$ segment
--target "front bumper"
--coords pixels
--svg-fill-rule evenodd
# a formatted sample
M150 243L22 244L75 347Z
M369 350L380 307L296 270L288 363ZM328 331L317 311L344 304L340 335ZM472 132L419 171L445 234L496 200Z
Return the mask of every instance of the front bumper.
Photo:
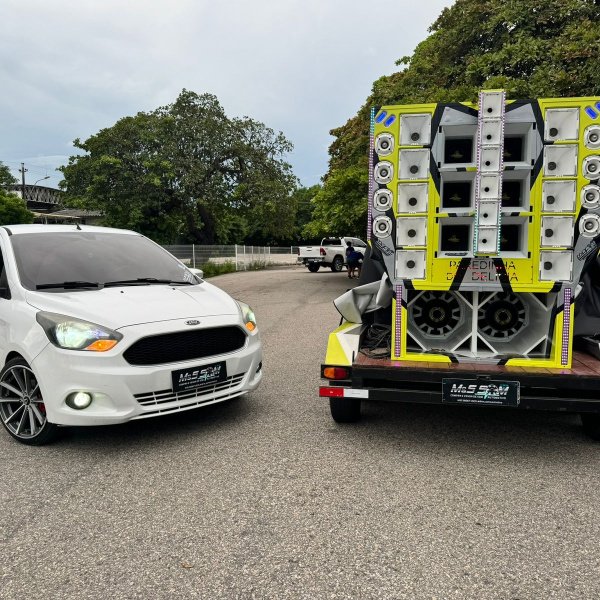
M182 411L226 400L246 393L257 388L262 378L262 346L258 334L249 336L244 348L232 353L181 362L148 366L134 366L127 363L121 354L136 339L164 331L160 324L150 324L129 329L120 351L101 354L60 350L49 343L31 364L39 382L49 422L61 425L85 426L115 424ZM181 369L205 366L222 361L226 362L227 380L184 392L173 393L171 373ZM66 405L65 399L71 392L84 391L93 395L93 401L87 409L75 410Z

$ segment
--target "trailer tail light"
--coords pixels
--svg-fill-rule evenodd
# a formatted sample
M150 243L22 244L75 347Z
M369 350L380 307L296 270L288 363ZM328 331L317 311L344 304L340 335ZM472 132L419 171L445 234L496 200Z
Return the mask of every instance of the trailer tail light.
M346 368L342 367L325 367L323 370L323 377L330 380L344 380L350 378L350 370Z

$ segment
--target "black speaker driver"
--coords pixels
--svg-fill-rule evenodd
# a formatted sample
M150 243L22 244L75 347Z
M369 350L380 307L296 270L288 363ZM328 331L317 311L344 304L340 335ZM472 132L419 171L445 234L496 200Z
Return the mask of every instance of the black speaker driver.
M455 294L448 292L436 292L428 291L421 294L414 302L411 306L412 310L412 319L415 326L424 334L428 336L437 337L445 336L449 334L459 325L461 317L461 306Z
M484 336L491 339L500 340L509 339L519 332L524 326L526 322L527 312L526 307L522 301L516 294L505 292L497 295L478 309L478 329Z

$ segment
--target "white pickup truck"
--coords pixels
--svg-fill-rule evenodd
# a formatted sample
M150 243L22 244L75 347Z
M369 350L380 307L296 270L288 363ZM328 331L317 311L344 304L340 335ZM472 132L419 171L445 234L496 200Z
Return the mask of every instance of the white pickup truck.
M321 266L326 267L330 267L333 272L340 272L346 261L346 254L347 242L350 241L353 247L364 254L366 247L366 243L357 238L349 237L327 237L322 239L320 246L309 246L299 247L298 252L298 262L304 264L312 272L317 272Z

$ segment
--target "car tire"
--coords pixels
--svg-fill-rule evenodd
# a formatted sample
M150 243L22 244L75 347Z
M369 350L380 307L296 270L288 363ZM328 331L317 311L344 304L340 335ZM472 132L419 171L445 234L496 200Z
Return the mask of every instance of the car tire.
M332 272L341 272L343 267L344 262L342 257L340 256L336 256L333 260L331 267Z
M600 441L600 414L594 413L581 413L581 419L583 427L584 432L591 438L596 441Z
M4 427L13 438L22 443L36 446L45 444L53 440L58 432L58 426L48 422L44 403L37 379L27 362L22 358L16 358L7 362L0 374L0 419Z
M331 415L334 421L338 423L351 423L359 421L361 417L361 400L357 398L336 398L329 398Z
M319 270L320 266L318 263L310 263L306 266L308 266L308 270L313 273L317 272Z

